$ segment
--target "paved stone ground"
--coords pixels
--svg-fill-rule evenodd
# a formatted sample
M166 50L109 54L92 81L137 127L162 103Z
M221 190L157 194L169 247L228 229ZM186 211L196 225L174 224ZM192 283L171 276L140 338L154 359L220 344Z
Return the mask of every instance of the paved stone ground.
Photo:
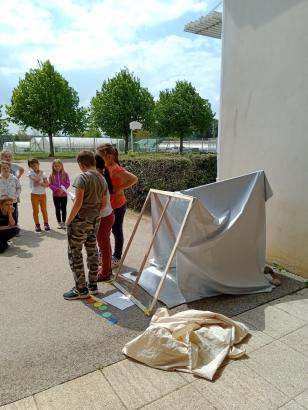
M1 285L0 294L2 299L0 315L1 330L0 335L0 405L27 397L19 402L2 407L7 410L18 409L135 409L144 407L148 409L172 408L179 409L267 409L276 408L293 409L308 408L308 300L308 289L295 291L303 287L303 283L284 277L281 287L270 294L243 296L235 298L228 296L210 299L188 306L221 312L233 316L246 323L253 332L247 344L247 358L229 364L220 371L213 383L184 374L163 372L123 359L121 352L123 345L145 329L149 321L136 306L124 312L113 311L120 321L114 327L83 302L68 302L63 300L62 293L72 285L72 276L66 259L66 237L63 231L54 230L51 234L34 235L27 181L24 177L20 220L23 230L21 237L16 239L15 244L1 259ZM145 220L141 235L137 239L137 251L128 260L128 265L134 266L150 232L150 222ZM126 239L137 218L134 214L128 214L126 221ZM76 175L79 171L74 163L68 161L66 166L71 175ZM55 219L50 195L49 208L51 226L55 228ZM106 285L100 285L104 294L112 289ZM42 163L42 169L49 171L50 163ZM188 308L183 306L174 310Z
M308 288L294 294L256 308L234 318L247 324L251 331L251 335L245 341L247 355L242 359L227 362L220 368L212 382L188 374L156 370L127 359L39 393L14 403L1 407L0 410L48 410L52 409L79 410L96 410L139 409L156 410L173 409L182 410L225 409L261 410L272 409L297 410L308 409Z

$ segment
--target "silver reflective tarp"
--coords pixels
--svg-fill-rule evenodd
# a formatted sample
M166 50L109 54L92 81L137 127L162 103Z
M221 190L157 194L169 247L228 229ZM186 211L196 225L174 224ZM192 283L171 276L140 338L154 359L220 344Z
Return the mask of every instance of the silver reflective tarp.
M158 298L169 307L220 294L227 294L236 295L272 291L272 286L264 275L266 238L265 221L265 203L272 193L264 172L259 171L254 173L182 191L182 194L193 197L193 202L185 222L184 217L188 208L189 201L179 197L172 198L159 231L154 242L154 257L149 267L143 271L139 283L149 294L154 295L170 254L177 238L178 242L177 250ZM153 229L154 230L168 196L156 193L151 195L151 210Z

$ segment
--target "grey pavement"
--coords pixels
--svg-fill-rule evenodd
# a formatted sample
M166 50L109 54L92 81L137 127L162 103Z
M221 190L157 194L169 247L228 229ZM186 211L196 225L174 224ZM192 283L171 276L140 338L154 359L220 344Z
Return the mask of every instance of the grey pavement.
M308 409L308 288L294 294L256 308L234 318L247 324L251 332L244 342L246 353L244 358L233 361L226 361L220 369L212 382L184 373L162 371L148 367L128 359L123 360L92 372L86 375L46 390L0 408L0 410L34 410L65 409L70 410L104 409L108 410L125 409L145 409L149 410L170 409L186 410L211 409L276 409L293 410ZM260 322L260 310L264 319Z
M115 309L111 312L118 320L117 325L112 325L98 313L96 309L82 301L70 302L63 300L62 295L73 283L66 255L66 233L55 229L49 234L45 233L38 235L33 232L33 225L27 179L22 178L23 189L20 210L20 221L23 231L13 247L1 257L0 271L2 282L0 292L2 300L0 315L1 330L0 335L0 405L10 403L0 409L135 409L139 408L154 409L166 408L183 409L297 409L308 408L308 292L300 278L283 277L282 286L269 295L214 298L198 304L179 308L196 307L228 314L247 324L252 334L246 341L247 356L240 360L227 363L219 372L215 380L211 382L182 373L159 371L126 359L121 353L124 344L140 333L147 327L149 320L136 306L122 312ZM150 221L145 218L142 228L142 234L137 237L135 252L129 256L127 264L134 267L151 232ZM127 239L136 219L136 214L128 213L125 225ZM51 196L49 192L49 212L52 229L56 226ZM71 176L79 172L75 163L68 160L66 167ZM112 291L111 285L100 284L102 295ZM51 165L44 161L41 167L48 172Z

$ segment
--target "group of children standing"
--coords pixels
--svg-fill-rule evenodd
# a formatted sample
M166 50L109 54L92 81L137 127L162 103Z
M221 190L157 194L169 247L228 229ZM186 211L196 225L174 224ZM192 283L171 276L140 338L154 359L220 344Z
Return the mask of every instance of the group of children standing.
M27 175L29 179L31 194L31 201L36 232L42 231L39 219L39 208L43 216L44 230L49 233L50 229L48 218L46 187L52 190L56 216L59 229L67 229L69 263L75 279L75 286L63 295L67 300L85 298L89 297L89 292L93 294L97 293L97 282L109 280L113 269L120 263L124 244L123 223L127 205L124 190L132 186L138 182L138 178L120 165L117 150L112 144L102 144L96 148L96 155L89 151L81 151L76 159L81 172L72 185L75 189L73 205L67 218L67 202L70 179L61 161L57 159L53 161L51 174L48 178L40 168L40 163L36 158L28 161L29 171ZM21 189L19 178L24 174L24 169L18 165L12 163L13 157L11 151L1 151L0 158L0 254L8 247L8 241L13 237L19 234L18 219L18 205ZM87 265L89 269L88 281L86 281L82 253L83 245L87 254ZM113 231L115 246L113 254L111 249L110 236Z
M110 144L103 144L97 147L95 157L90 151L83 151L78 155L77 160L81 173L74 181L75 195L74 203L67 220L68 240L68 254L70 266L75 280L75 286L63 295L66 300L82 299L89 297L89 293L94 294L98 293L97 282L109 279L113 269L120 263L124 243L123 224L124 217L127 206L124 190L138 183L138 178L120 166L117 149ZM89 269L88 280L86 282L82 253L83 245L87 254L87 265ZM113 255L111 251L110 236L111 229L114 235L115 247ZM101 264L99 268L99 262L97 244L101 255Z

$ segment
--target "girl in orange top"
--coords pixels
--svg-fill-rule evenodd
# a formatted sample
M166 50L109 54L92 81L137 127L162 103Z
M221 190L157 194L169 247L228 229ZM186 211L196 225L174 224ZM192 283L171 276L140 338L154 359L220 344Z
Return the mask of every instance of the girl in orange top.
M112 258L112 268L118 267L122 254L124 242L123 225L124 216L127 208L127 202L124 194L124 190L134 185L138 182L138 177L121 167L118 158L118 151L112 144L106 143L98 146L95 153L103 158L110 175L113 188L113 192L110 196L111 205L114 211L115 219L112 229L115 242L115 247Z

